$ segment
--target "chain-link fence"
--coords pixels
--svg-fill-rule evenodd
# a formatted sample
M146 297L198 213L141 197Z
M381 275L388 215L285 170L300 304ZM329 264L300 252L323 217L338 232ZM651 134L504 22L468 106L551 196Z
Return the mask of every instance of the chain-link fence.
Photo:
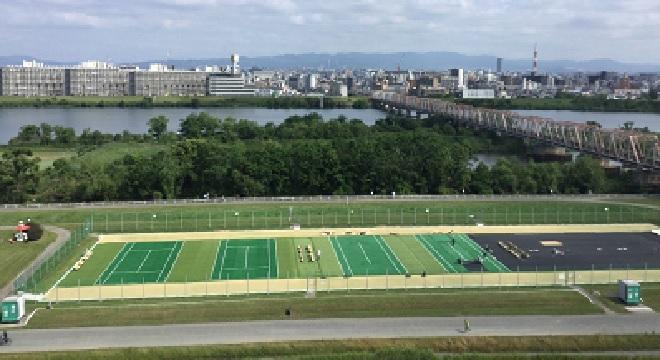
M374 201L504 201L579 201L584 200L615 201L649 199L660 199L660 195L656 194L590 194L562 195L558 194L546 195L533 194L487 195L466 194L444 195L409 195L392 194L388 195L313 195L291 196L255 197L221 197L182 199L149 200L137 201L114 201L70 203L35 203L13 204L0 204L0 208L9 209L52 209L75 208L102 208L113 207L118 208L169 205L193 205L239 203L281 203L314 202L343 203Z
M309 293L320 292L364 290L450 289L512 287L543 287L614 283L621 279L629 279L644 282L660 282L660 269L610 269L608 270L571 270L536 272L524 272L518 271L503 273L457 273L438 275L395 275L371 276L288 279L223 280L202 282L151 283L70 287L54 288L46 294L46 299L53 301L124 299L205 296L223 296L280 293L305 292Z
M330 207L298 206L267 207L250 209L228 206L205 208L157 208L147 211L143 210L129 211L96 211L91 218L91 231L101 233L125 233L146 232L203 231L242 229L279 229L288 228L294 224L307 228L372 226L453 226L482 224L486 225L573 224L644 223L652 223L656 224L660 222L660 210L626 205L579 204L556 204L552 206L546 206L533 203L526 203L519 206L512 205L502 206L495 205L465 206L458 207L452 206L404 207L371 206L362 204Z
M23 271L14 281L14 291L35 292L45 291L42 281L47 280L52 278L54 284L57 279L53 276L60 276L61 272L55 270L62 265L64 259L68 258L74 249L76 249L82 240L86 238L91 231L91 218L89 218L74 230L70 232L70 236L59 247L48 249L49 253L31 266Z

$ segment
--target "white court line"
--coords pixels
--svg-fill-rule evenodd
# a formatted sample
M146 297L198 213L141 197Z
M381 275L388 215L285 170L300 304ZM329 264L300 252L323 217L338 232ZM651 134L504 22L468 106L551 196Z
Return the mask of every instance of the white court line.
M426 246L423 246L434 258L441 265L444 270L448 272L453 271L451 272L456 272L456 271L450 262L449 262L439 253L437 249L435 249L423 236L425 235L415 235L416 238ZM446 265L450 267L452 269L448 269L445 265L445 263L447 263ZM443 260L442 261L438 261L438 257Z
M280 272L279 269L279 261L277 261L277 240L273 239L269 239L274 242L275 249L276 267L276 277L279 277ZM269 271L269 276L270 274L270 269ZM270 262L270 258L269 256L269 260Z
M214 260L213 266L211 269L211 273L209 277L209 279L213 279L213 274L215 269L217 265L218 258L219 252L221 246L222 240L219 240L216 249L216 254ZM219 275L220 277L220 274Z
M264 269L268 269L268 266L264 266L266 265L262 266L254 266L249 269L251 270ZM245 270L245 268L235 268L227 267L223 269L229 271Z
M139 272L146 261L150 255L151 253L151 251L148 251L147 254L142 261L138 267L137 271Z
M175 265L182 251L184 246L185 246L185 242L180 242L181 245L174 261L170 267L168 274L167 274L163 280L163 281L167 281L168 280Z
M101 284L105 284L115 271L124 260L135 244L136 243L130 243L130 244L129 248L125 251L121 259L116 263L114 267L107 275L105 279ZM122 251L126 246L129 244L125 244L122 248ZM120 251L117 255L117 256L121 253L121 249ZM105 271L100 275L102 276ZM113 262L109 263L112 264L112 263Z
M163 272L165 269L165 267L172 255L172 251L171 250L168 256L168 257L162 267L160 272L156 280L158 282L160 282L161 277ZM170 269L171 271L171 266ZM178 254L177 255L178 257Z
M353 272L348 261L341 245L338 238L336 236L329 239L331 239L331 244L333 245L333 249L335 247L334 245L336 241L337 246L342 254L342 256L347 266L351 276L353 275ZM334 237L335 242L332 241L332 240ZM343 271L343 267L342 265L342 269Z
M377 242L385 253L385 254L390 262L399 273L401 274L400 270L399 269L396 264L392 260L388 252L384 249L383 244L384 242L384 244L394 256L396 259L398 264L403 268L404 272L405 273L409 272L407 270L396 254L389 246L382 237L383 236L377 235L379 236L374 236Z
M363 255L369 264L371 265L371 262L364 249L361 243L361 242L358 241L358 245L361 250L363 254Z
M270 246L270 240L267 241L267 245L268 263L268 270L267 274L268 274L267 278L270 279L271 277L270 265L271 265L270 257L271 253Z
M115 271L114 274L138 274L155 273L159 273L159 271L157 270L155 271Z
M219 274L219 279L222 280L222 276L225 260L228 246L225 246L225 249L224 249L222 258L221 263Z
M248 255L250 247L248 246L247 245L244 249L244 256L245 254L244 263L244 269L248 269Z

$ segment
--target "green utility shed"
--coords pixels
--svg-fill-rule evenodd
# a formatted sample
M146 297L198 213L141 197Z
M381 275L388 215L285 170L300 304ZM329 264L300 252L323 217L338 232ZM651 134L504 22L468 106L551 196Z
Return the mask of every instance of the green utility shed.
M4 298L0 304L1 314L1 323L15 323L20 322L21 318L25 315L25 298L18 296L12 296L10 297Z
M618 295L622 302L627 305L639 305L641 297L640 296L640 285L637 281L629 280L619 280L618 285Z

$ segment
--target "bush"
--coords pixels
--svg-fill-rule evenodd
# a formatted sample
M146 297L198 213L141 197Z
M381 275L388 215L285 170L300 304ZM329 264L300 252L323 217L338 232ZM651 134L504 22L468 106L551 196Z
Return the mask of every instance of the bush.
M28 240L33 241L40 240L43 234L43 229L41 225L37 223L31 222L33 223L29 223L30 228L27 233L28 239Z

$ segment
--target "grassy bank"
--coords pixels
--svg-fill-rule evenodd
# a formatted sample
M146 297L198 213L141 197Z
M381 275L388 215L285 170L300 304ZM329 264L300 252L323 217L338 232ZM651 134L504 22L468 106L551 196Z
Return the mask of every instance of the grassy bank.
M380 360L401 359L432 359L437 358L435 354L457 354L444 356L440 358L481 359L490 359L496 354L499 359L520 359L529 357L519 353L541 353L530 357L536 359L573 359L576 355L562 356L561 353L595 351L619 351L652 350L660 349L660 335L627 335L625 336L577 336L511 337L463 337L388 339L372 339L267 343L232 345L216 345L181 347L113 349L17 354L2 357L14 360L31 359L46 359L50 360L71 359L193 359L229 358L234 359L262 358L285 359L376 359ZM621 358L591 355L589 359Z
M628 313L623 304L618 297L618 286L615 284L611 285L585 285L584 288L591 293L597 296L604 305L616 312L621 313ZM644 305L648 306L660 313L660 284L656 283L641 283L641 296Z
M575 292L563 289L486 290L404 291L384 292L317 293L317 298L304 298L301 294L227 298L144 300L100 302L92 301L77 303L73 302L56 304L53 309L39 311L29 323L29 328L48 328L90 326L150 325L208 322L284 319L284 309L291 309L294 319L372 317L413 316L519 315L563 315L600 313L600 309Z
M6 240L12 237L13 231L0 231L0 288L5 286L11 281L39 255L51 243L55 240L55 234L50 232L44 232L43 238L38 241L19 243L10 243Z
M248 97L186 96L160 96L154 97L132 96L114 96L110 97L92 96L24 97L0 96L0 107L140 107L144 108L161 107L186 107L190 108L207 107L253 107L276 108L303 108L316 109L320 108L320 101L318 97L293 96L289 97L258 97L254 96ZM370 104L367 97L359 96L349 97L323 97L323 108L369 108Z
M42 223L75 226L91 215L94 217L92 231L105 233L120 232L202 231L232 229L263 229L288 228L291 223L298 223L305 227L326 227L455 225L474 225L476 221L490 225L549 224L660 223L660 210L622 204L558 201L458 201L383 201L323 202L232 203L139 206L122 208L72 209L56 209L47 210L37 209L3 212L0 218L0 225L11 225L26 217L31 217Z

